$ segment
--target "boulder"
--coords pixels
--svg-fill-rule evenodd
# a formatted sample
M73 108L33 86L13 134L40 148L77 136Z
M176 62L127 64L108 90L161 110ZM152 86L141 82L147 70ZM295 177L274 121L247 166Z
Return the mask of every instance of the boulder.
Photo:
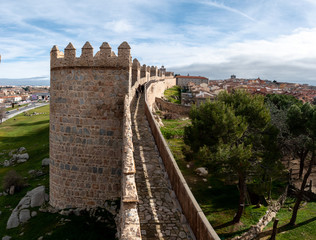
M2 237L2 240L10 240L12 238L9 236L6 236Z
M29 154L28 153L25 153L21 154L17 154L18 159L24 159L28 160L29 158Z
M27 150L26 149L25 147L20 147L18 150L19 153L21 153Z
M40 186L27 193L27 197L28 195L31 199L31 207L35 207L40 206L45 202L45 188L44 186Z
M7 167L11 165L10 161L9 160L5 160L3 164L4 167Z
M26 196L22 198L18 204L16 208L19 209L29 208L30 206L31 200L29 196Z
M208 175L208 170L206 168L202 167L198 168L194 171L200 176L205 177Z
M29 209L24 209L20 211L19 215L19 219L20 223L24 223L26 222L31 218L30 211Z
M42 166L49 166L50 160L49 158L44 158L42 161Z
M19 159L18 158L17 163L23 163L27 161L27 159Z
M9 194L12 195L13 195L15 191L15 187L16 186L12 185L9 190Z
M45 188L44 186L40 186L36 188L27 193L20 201L16 207L11 214L7 223L7 229L9 229L17 227L21 223L27 222L31 217L31 213L29 209L27 208L41 206L45 201ZM36 212L32 212L32 216L36 216Z
M18 226L19 226L20 222L19 223L18 211L16 210L14 210L9 218L8 222L7 223L7 227L5 228L9 229L14 228Z

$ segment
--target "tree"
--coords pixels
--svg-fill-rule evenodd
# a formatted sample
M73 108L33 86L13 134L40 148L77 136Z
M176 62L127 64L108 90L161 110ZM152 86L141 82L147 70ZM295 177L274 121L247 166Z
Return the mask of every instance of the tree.
M1 105L0 106L0 123L2 123L3 117L4 119L6 114L6 110L5 106Z
M294 225L296 221L297 213L304 194L304 190L308 179L312 171L312 169L315 163L316 145L316 109L308 103L303 104L305 105L300 106L294 105L289 109L288 116L288 123L291 130L295 135L305 135L307 149L311 152L310 156L308 168L304 176L301 186L300 190L296 198L296 201L293 210L292 216L289 224Z
M303 172L305 160L309 152L307 144L307 139L306 134L302 131L297 131L297 126L301 126L301 124L306 120L296 118L296 113L292 108L289 119L288 112L292 105L296 105L295 110L299 109L303 106L303 102L290 95L268 94L265 99L266 105L270 108L271 120L272 124L277 127L279 131L278 138L278 143L284 155L288 155L292 154L300 159L299 177L301 180Z
M235 176L238 181L239 193L239 204L237 212L232 222L239 222L243 212L245 204L246 185L250 174L254 172L263 161L263 156L266 149L263 143L263 138L265 131L269 128L270 118L269 111L264 104L263 96L257 95L252 96L244 91L237 91L232 94L224 92L219 95L216 101L212 102L207 102L199 107L194 106L189 114L193 124L185 128L184 141L196 155L200 159L211 168L223 173L227 176Z

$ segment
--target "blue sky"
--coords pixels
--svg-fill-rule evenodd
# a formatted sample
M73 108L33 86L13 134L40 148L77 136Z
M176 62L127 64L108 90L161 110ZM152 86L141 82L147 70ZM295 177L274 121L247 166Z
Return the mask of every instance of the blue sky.
M253 78L258 77L271 80L316 84L316 0L289 1L285 0L183 0L136 0L132 1L116 0L63 1L19 0L14 1L0 0L0 52L2 59L0 66L0 82L9 79L18 82L23 79L40 81L49 79L49 52L53 45L57 45L62 51L70 41L77 49L77 57L81 52L81 48L87 40L92 44L96 53L103 42L108 42L116 53L119 43L126 41L131 45L133 58L137 58L142 64L164 66L169 70L182 74L201 75L214 79L227 79L232 73L238 77Z

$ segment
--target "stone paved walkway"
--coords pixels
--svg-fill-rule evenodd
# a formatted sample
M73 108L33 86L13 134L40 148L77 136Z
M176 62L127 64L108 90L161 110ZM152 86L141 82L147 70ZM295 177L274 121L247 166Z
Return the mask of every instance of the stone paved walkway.
M138 211L140 220L142 240L165 239L171 240L176 239L193 239L185 219L182 214L174 193L169 182L168 177L161 159L145 115L144 106L144 97L142 94L131 107L132 117L134 156L136 168L136 183L139 200Z

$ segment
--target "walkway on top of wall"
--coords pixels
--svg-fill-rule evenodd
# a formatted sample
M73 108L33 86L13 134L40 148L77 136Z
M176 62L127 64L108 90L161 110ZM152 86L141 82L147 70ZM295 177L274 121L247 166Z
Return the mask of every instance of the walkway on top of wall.
M144 109L144 93L131 105L132 119L133 140L134 150L134 157L136 168L136 183L139 200L138 210L140 221L142 240L164 239L195 239L192 235L184 216L181 211L175 195L172 189L166 172L158 151L147 120Z

